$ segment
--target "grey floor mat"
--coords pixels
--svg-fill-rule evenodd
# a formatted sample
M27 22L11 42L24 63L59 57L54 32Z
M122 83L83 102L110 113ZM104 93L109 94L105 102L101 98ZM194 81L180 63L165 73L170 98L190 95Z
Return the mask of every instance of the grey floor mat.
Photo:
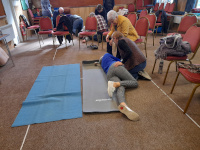
M87 113L92 112L105 112L118 111L116 97L116 93L114 93L114 95L112 99L108 96L107 89L107 80L106 75L102 69L101 66L94 66L94 62L99 60L95 60L93 61L84 61L82 62L83 76L83 112Z

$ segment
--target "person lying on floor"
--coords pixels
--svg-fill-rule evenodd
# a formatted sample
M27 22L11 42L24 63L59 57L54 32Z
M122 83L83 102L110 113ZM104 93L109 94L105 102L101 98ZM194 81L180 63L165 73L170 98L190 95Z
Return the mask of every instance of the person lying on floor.
M108 93L110 97L112 97L115 90L116 90L116 94L118 103L119 104L118 108L120 112L124 114L131 120L135 121L139 120L139 115L128 107L126 103L125 96L125 88L137 88L138 86L137 80L121 65L123 65L121 61L119 59L108 53L105 54L105 55L100 58L99 62L95 62L95 65L99 64L97 63L101 64L102 67L104 71L107 75L108 83Z
M112 35L112 39L111 41L115 43L117 47L122 60L122 62L124 66L131 74L136 80L139 79L146 79L151 80L151 78L148 74L148 73L144 71L144 69L146 66L146 58L139 48L138 47L135 42L131 40L128 38L124 37L122 33L118 31L114 31ZM111 42L110 44L112 44Z

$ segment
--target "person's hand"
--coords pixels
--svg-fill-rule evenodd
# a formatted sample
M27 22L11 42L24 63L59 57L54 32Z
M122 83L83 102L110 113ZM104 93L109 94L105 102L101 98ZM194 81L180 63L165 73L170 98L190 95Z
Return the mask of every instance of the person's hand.
M113 39L112 41L112 38L109 42L109 45L112 46Z
M118 61L116 63L115 61L114 67L122 66L124 64L122 62Z
M107 35L106 38L106 42L109 42L109 35Z

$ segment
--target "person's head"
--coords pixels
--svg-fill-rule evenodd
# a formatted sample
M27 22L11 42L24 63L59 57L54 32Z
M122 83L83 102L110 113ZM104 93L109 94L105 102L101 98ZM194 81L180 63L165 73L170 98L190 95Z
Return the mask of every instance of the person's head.
M89 15L89 17L94 17L95 15L94 11L93 13L92 11Z
M63 7L59 7L58 11L59 11L60 14L63 14L64 12L64 8Z
M103 10L103 6L100 4L98 4L97 6L97 10L100 14Z
M122 33L118 31L114 31L116 32L113 32L112 36L113 42L117 45L118 44L118 40L119 40L124 37Z
M107 14L107 18L108 22L112 23L113 25L117 25L118 19L118 15L116 11L112 10L110 10Z

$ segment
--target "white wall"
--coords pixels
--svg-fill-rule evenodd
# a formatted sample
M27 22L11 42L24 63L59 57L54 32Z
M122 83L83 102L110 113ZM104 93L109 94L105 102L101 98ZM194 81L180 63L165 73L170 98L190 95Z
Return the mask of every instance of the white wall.
M21 33L20 33L18 25L16 20L13 4L17 5L15 4L20 4L20 0L2 0L2 1L6 15L6 16L8 23L8 24L12 24L14 31L15 38L13 39L15 44L21 43L19 42L22 41Z

